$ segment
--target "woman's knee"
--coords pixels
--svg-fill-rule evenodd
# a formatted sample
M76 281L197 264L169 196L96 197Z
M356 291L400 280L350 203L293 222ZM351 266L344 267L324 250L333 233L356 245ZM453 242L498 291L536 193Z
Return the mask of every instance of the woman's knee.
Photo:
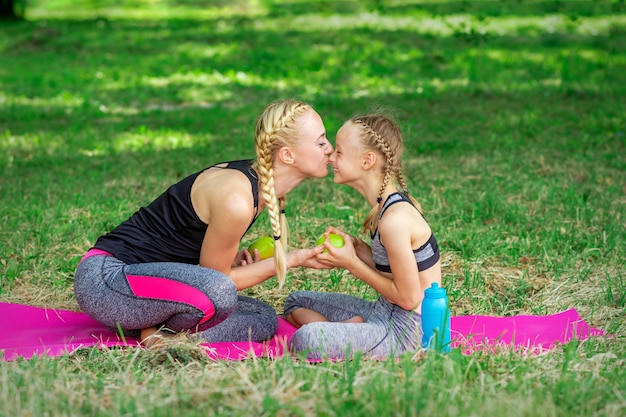
M232 312L237 305L238 297L236 286L230 277L216 270L207 269L202 280L198 282L198 289L204 293L212 302L216 311L225 311Z
M236 308L238 299L236 286L230 277L218 271L205 268L201 268L188 276L187 285L199 292L187 299L187 308L180 311L176 315L171 317L167 322L168 326L173 326L177 328L198 329L203 329L214 326L223 321L231 315Z

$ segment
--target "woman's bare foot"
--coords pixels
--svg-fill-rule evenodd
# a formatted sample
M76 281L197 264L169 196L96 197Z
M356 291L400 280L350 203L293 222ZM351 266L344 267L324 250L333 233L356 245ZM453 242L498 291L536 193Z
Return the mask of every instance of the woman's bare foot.
M140 337L141 339L141 343L147 348L157 347L162 344L164 339L174 336L174 334L164 331L159 330L159 328L155 327L143 329L142 328Z

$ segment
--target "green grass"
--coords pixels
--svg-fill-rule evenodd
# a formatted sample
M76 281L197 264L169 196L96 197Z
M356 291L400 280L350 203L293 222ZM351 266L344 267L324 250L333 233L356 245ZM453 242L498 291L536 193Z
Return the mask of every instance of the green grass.
M404 415L621 416L626 412L625 276L626 248L626 8L623 1L322 1L318 2L224 1L30 1L24 22L0 22L0 250L0 301L78 310L72 291L73 271L79 259L101 233L105 233L175 181L194 170L225 159L253 157L253 122L265 103L277 98L296 97L311 102L323 117L331 140L343 121L354 114L382 107L395 115L404 130L406 145L404 164L410 190L421 202L442 248L444 277L453 314L551 314L575 307L588 322L616 336L569 343L539 357L513 352L406 356L397 361L308 364L288 358L212 364L196 346L184 344L159 351L123 350L86 350L67 357L0 363L0 415L143 415L334 416ZM330 177L302 184L287 198L292 247L310 246L329 223L357 234L369 208L354 190L334 185ZM373 291L342 271L293 270L281 291L274 279L245 292L280 308L288 292L298 289L341 291L372 299ZM244 241L242 247L271 228L264 215Z

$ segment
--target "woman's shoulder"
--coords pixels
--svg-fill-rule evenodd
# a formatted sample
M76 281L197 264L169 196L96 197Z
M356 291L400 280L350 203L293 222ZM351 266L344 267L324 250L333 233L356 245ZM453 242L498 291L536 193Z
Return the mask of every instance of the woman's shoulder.
M252 186L246 175L237 170L213 168L209 168L199 175L192 187L191 196L194 206L200 217L206 220L227 214L234 218L242 217L246 218L250 217L250 213L254 210L254 201L251 191Z
M235 169L224 169L224 167L218 165L216 166L210 167L201 172L196 179L194 186L198 188L209 188L213 190L228 190L235 194L240 193L249 193L251 188L250 181L246 175L242 171Z

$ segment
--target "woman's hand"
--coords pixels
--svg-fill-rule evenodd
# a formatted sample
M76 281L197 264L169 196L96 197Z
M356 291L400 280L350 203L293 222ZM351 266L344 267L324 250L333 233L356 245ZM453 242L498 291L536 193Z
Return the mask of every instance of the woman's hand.
M244 266L260 261L260 256L256 250L254 259L249 251L244 249L237 252L236 256L232 264L232 267Z
M319 261L317 257L325 248L321 245L312 248L299 249L292 251L287 254L288 268L297 267L295 266L307 267L317 269L328 269L333 267Z

